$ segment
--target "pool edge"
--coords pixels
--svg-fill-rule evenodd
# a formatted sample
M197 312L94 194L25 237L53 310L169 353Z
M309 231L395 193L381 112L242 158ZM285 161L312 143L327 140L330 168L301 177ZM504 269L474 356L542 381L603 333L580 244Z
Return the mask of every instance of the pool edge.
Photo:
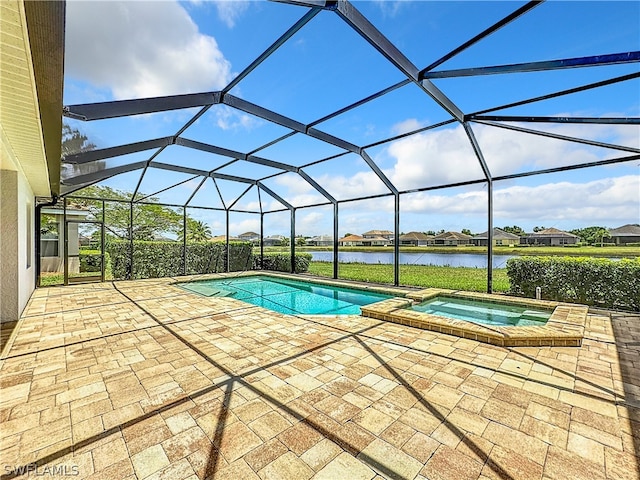
M581 346L588 310L588 306L582 305L474 292L431 288L407 294L405 299L389 299L362 307L361 311L363 316L456 336L504 347L535 346L552 346L556 347ZM464 299L483 300L506 304L515 304L540 308L553 309L551 316L544 326L488 326L407 309L415 301L424 301L440 295L445 295Z

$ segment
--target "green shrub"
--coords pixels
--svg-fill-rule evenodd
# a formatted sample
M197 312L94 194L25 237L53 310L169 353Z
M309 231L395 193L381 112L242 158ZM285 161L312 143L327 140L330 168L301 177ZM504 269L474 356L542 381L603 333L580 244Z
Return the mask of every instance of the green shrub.
M184 269L183 242L151 241L133 241L133 278L155 278L184 275ZM192 274L225 272L226 246L225 242L196 242L187 244L186 259L186 274ZM113 278L124 279L128 277L130 261L130 241L110 241L105 248L111 255ZM240 271L249 269L252 265L251 242L229 242L229 271Z
M263 259L262 265L260 265L260 256L255 256L253 260L253 270L268 270L286 272L291 272L291 255L288 253L265 253ZM308 271L309 266L312 256L310 253L295 253L295 273L303 273Z
M608 308L616 308L640 311L640 258L624 259L618 261L602 258L580 257L516 257L507 261L507 272L510 283L509 293L534 298L536 287L541 287L542 299L593 305Z
M99 258L100 250L83 250L85 249L79 251L80 267L80 272L99 272L101 267ZM104 252L105 270L105 280L113 280L111 258L110 253L106 251Z

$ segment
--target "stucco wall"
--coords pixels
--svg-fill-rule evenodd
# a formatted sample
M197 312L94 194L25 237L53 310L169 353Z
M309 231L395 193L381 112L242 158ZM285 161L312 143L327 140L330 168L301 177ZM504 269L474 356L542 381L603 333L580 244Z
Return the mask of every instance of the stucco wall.
M0 284L0 321L4 322L17 320L24 309L35 287L34 230L34 198L32 190L21 172L13 170L0 170L0 177ZM29 216L27 210L31 211Z

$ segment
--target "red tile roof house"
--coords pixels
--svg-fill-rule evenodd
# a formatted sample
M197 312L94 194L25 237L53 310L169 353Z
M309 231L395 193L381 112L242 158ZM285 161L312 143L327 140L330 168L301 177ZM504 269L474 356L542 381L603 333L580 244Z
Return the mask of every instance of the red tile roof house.
M520 244L520 236L504 231L498 228L493 228L493 245L516 245ZM472 243L477 246L488 246L488 231L475 235L471 240Z
M363 243L364 237L363 237L359 235L352 234L344 237L338 240L339 245L342 246L363 246Z
M399 237L400 245L403 246L425 246L434 244L434 236L430 235L420 232L410 232Z
M640 243L640 225L636 224L629 224L613 229L609 229L609 235L613 240L614 243L618 245L625 245L631 243Z
M434 244L437 245L453 246L462 245L469 245L473 237L469 235L457 232L445 232L440 234L439 234L434 237Z
M522 244L532 244L541 245L558 246L575 244L580 241L580 237L570 233L554 228L550 228L522 236L520 242Z

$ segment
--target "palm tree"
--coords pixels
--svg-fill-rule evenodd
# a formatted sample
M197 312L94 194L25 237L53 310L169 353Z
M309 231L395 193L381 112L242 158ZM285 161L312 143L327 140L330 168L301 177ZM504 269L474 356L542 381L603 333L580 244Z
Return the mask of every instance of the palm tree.
M206 241L211 238L212 234L210 227L205 223L203 221L197 220L191 218L187 218L187 231L186 240L189 242L201 242ZM181 229L178 235L182 237L183 233Z

